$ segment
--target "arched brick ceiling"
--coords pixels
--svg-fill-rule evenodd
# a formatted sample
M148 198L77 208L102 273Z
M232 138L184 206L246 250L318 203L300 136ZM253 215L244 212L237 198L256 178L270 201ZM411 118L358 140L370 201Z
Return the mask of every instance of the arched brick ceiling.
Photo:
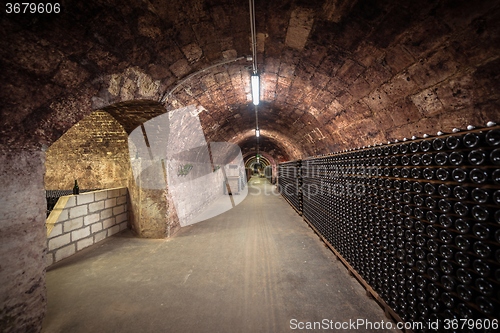
M500 2L493 0L474 1L456 0L417 1L375 0L290 0L272 1L256 0L258 64L262 85L262 102L259 108L259 123L262 130L262 148L285 158L296 158L397 139L407 136L446 131L469 124L482 125L489 120L499 120ZM0 88L2 128L0 142L14 148L35 148L52 143L81 118L92 111L111 106L122 123L132 126L143 116L135 110L133 114L116 107L117 103L143 99L158 101L177 84L193 73L199 73L184 81L165 103L166 110L197 103L207 109L199 115L209 141L227 141L240 144L244 153L253 148L254 111L249 99L250 90L249 63L245 59L213 67L209 66L251 54L248 2L232 0L134 0L126 1L110 0L62 1L62 12L57 15L3 15L0 24Z

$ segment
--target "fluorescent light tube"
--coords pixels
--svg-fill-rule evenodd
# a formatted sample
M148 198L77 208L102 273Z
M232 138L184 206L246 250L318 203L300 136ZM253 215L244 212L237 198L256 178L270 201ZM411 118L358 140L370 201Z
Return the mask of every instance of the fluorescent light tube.
M259 76L257 75L253 75L251 76L252 96L252 100L254 105L258 105L260 100L260 89Z

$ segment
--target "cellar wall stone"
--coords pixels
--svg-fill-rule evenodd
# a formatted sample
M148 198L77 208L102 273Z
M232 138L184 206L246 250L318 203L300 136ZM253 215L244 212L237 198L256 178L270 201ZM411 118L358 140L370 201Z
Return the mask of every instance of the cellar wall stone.
M356 1L348 6L329 1L322 5L315 2L307 4L291 0L284 4L269 2L256 6L258 39L258 66L261 77L262 102L259 108L259 119L263 141L279 160L293 159L398 139L413 135L420 136L470 124L478 126L499 116L499 6L497 1L486 0L475 6L466 1L450 2L445 0L423 3ZM89 1L84 4L65 4L65 14L41 20L26 16L1 22L7 37L2 40L0 58L6 70L1 73L4 127L1 142L20 147L48 147L73 125L91 112L119 102L140 99L160 100L169 111L193 103L206 109L200 115L208 141L245 142L256 121L250 102L249 41L248 4L231 1L187 7L183 1L170 1L167 7L135 0L126 4L110 2ZM206 69L213 65L228 61L232 62ZM98 18L93 17L95 12L104 13Z

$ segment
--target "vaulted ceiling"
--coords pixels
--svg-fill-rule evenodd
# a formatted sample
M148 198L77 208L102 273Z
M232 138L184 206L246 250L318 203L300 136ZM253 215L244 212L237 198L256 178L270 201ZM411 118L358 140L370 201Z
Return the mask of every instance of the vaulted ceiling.
M472 1L450 0L403 1L399 0L256 0L257 49L262 101L258 108L262 149L281 161L430 133L499 119L500 45L500 2L493 0ZM251 61L249 5L247 1L227 0L98 0L76 1L63 0L60 14L2 14L0 25L0 82L1 116L0 143L11 148L32 149L48 146L79 120L94 110L107 109L127 130L162 112L193 104L204 108L199 115L208 140L232 142L241 145L244 154L255 148L255 112L250 100Z

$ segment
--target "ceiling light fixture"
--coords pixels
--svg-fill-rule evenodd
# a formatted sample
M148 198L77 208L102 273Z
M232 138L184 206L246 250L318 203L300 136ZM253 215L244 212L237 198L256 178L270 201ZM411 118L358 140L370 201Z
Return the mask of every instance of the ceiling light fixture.
M259 76L256 74L255 74L251 76L252 97L252 101L254 105L259 105L260 97L260 83Z
M255 133L256 137L260 137L260 130L257 128L255 131Z

